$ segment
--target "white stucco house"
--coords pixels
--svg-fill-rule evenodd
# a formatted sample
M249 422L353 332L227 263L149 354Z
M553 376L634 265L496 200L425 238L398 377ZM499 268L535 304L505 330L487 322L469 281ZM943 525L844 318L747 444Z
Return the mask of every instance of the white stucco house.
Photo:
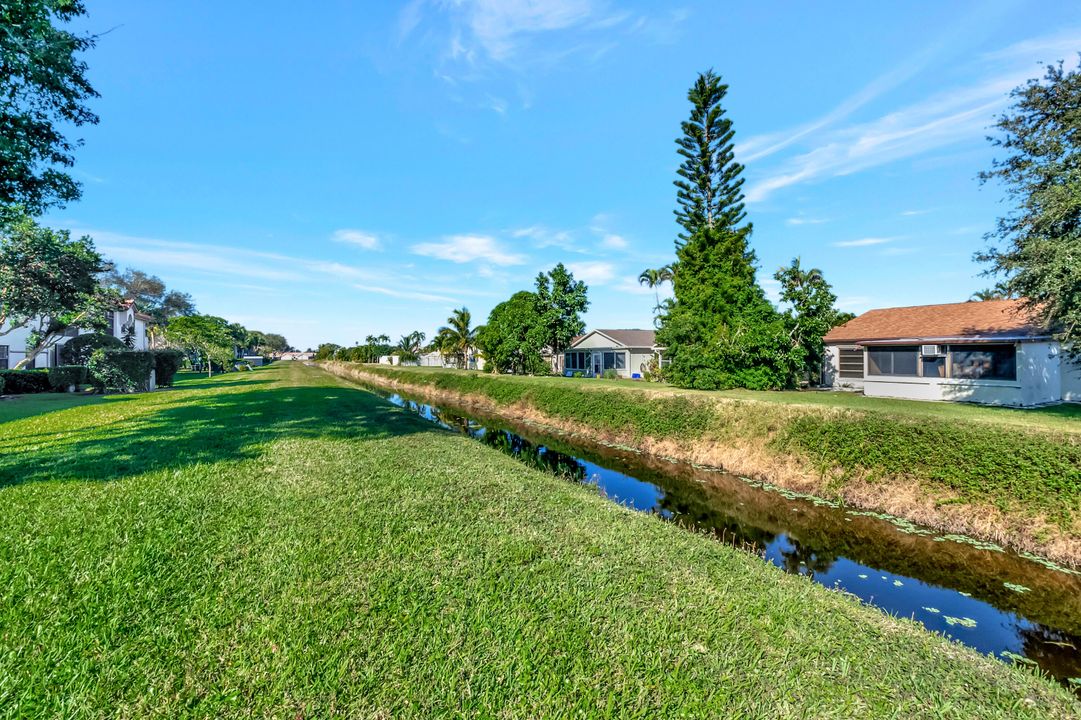
M835 389L862 391L866 396L970 402L1004 406L1027 407L1062 402L1081 402L1081 365L1068 360L1059 342L1024 309L1022 301L1009 299L871 310L826 334L823 383Z
M129 300L115 311L106 314L106 333L123 340L130 335L133 350L149 350L148 323L152 322L152 318L140 312L134 302ZM32 331L32 326L22 326L0 336L0 370L13 368L26 356L28 339ZM47 351L39 353L24 369L47 368L62 364L59 359L60 349L70 338L94 331L71 328L59 342Z
M638 329L595 329L575 339L563 355L563 374L569 376L580 373L588 377L601 377L606 370L613 370L622 378L640 378L648 363L655 357L660 360L663 348L656 346L655 331Z

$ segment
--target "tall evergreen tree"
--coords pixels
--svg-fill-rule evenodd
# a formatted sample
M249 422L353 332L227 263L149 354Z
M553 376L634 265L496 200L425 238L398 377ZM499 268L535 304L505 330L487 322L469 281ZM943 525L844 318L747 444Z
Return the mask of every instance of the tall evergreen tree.
M677 385L707 389L727 387L776 388L793 385L802 359L788 340L784 320L773 307L756 281L756 258L748 243L752 227L746 220L742 190L742 166L735 161L733 146L734 130L721 104L728 90L718 75L710 71L700 74L687 96L692 106L690 119L682 123L683 135L676 142L683 161L678 172L676 217L682 229L676 240L676 261L671 267L675 297L661 317L658 342L667 348L669 378Z

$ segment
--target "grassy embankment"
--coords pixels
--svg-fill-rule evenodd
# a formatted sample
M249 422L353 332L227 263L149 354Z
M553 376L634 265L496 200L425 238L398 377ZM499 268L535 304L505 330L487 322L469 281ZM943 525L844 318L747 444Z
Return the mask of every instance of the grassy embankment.
M726 546L607 502L589 488L529 469L467 438L445 432L317 369L290 364L206 380L187 379L176 389L146 395L114 397L0 423L0 717L424 717L463 716L715 717L720 716L1008 718L1074 716L1081 709L1066 689L960 647Z
M883 400L841 393L773 393L681 391L625 381L497 376L473 372L332 363L333 371L461 403L482 405L487 411L532 419L564 431L584 433L651 453L722 466L740 475L752 475L798 491L844 500L854 505L1032 552L1081 568L1081 409L1073 405L1029 411L940 403Z

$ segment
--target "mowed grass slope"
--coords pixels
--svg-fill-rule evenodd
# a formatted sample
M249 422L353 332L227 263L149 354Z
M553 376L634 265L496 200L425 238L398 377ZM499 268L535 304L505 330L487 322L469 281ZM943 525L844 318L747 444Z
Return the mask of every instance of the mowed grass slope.
M172 391L114 398L0 424L0 717L746 717L1073 717L1081 708L1067 691L1040 678L979 655L723 545L609 503L590 489L524 467L492 449L425 423L317 369L290 364L208 380L188 380Z

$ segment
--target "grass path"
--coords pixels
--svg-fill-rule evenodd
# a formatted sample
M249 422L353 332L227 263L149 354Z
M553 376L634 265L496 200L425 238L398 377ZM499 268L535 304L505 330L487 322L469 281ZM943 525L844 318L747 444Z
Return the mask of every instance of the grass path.
M502 454L423 422L317 369L290 364L208 380L188 379L173 391L110 399L0 423L0 717L824 717L973 718L1074 717L1081 708L1064 689L991 660L729 548L605 501L589 489L527 469Z

